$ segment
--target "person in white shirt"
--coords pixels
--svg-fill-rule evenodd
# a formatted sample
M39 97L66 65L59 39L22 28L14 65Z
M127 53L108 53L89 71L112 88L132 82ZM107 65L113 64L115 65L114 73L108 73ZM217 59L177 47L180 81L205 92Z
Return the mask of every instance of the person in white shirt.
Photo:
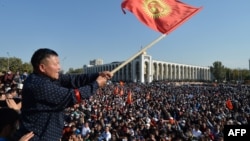
M91 130L89 126L89 123L87 122L85 122L82 128L82 129L81 133L84 138L89 132L90 134Z
M197 124L197 126L196 124L192 131L193 137L196 137L194 138L199 139L201 137L202 133L199 128L201 127Z
M110 141L111 139L111 135L110 130L108 126L107 127L106 125L105 130L98 138L98 141Z

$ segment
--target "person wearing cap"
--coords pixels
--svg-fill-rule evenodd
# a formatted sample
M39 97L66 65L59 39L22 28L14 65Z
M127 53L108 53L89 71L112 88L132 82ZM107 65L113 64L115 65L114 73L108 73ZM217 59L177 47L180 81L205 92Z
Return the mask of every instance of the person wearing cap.
M95 94L98 88L102 88L106 86L108 80L112 78L113 74L109 71L105 71L97 73L89 74L60 74L60 63L58 54L54 50L46 48L40 48L34 52L31 58L31 63L33 68L33 72L28 76L24 82L22 92L22 105L21 112L20 127L16 134L17 138L33 130L34 136L31 140L52 141L58 141L62 137L62 133L64 125L64 110L69 107L81 102L81 99L86 99Z
M5 87L11 87L12 83L13 85L14 79L14 75L11 70L8 70L6 74L5 72L5 75L3 77L3 82Z

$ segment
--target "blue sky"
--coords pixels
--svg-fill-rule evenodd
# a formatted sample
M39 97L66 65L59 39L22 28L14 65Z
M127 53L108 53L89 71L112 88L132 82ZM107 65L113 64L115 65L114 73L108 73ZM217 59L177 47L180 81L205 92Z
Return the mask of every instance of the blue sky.
M70 68L80 68L91 60L96 59L103 59L105 64L115 61L122 61L127 59L160 36L161 33L154 31L138 21L132 13L123 14L120 5L122 0L101 0L97 1L91 0L0 0L0 57L8 57L8 52L10 57L16 57L20 58L25 62L29 62L34 51L39 48L51 48L58 52L61 61L62 69L67 70ZM249 69L248 61L250 58L250 7L250 0L183 0L181 1L196 7L204 7L201 11L168 35L156 44L147 50L147 54L153 55L153 59L184 64L203 66L212 66L213 62L220 60L225 67L241 69Z

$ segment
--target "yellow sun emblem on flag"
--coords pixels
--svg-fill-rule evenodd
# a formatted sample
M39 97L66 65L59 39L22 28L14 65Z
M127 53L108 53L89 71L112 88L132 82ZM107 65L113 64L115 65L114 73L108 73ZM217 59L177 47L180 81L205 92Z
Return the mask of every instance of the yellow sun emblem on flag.
M163 1L165 0L144 0L143 3L143 8L147 15L151 17L152 18L158 18L168 15L171 11L171 9L169 5L165 2Z

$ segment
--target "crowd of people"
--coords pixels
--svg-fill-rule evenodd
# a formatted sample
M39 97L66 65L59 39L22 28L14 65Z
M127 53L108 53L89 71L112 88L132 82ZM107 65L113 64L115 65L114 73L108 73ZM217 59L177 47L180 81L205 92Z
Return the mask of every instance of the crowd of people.
M182 85L177 85L173 82L161 81L146 84L142 83L111 83L103 88L99 88L96 94L87 99L82 99L81 102L65 110L64 129L62 133L61 141L152 141L191 141L195 140L208 141L223 141L223 131L224 125L244 125L250 123L250 86L244 85L218 84L220 85L206 84L192 84L186 83ZM13 76L13 81L6 85L5 81L1 78L1 108L6 107L13 109L19 112L22 105L21 88L17 88L20 82L16 82ZM13 98L19 98L19 101Z
M149 83L117 82L107 83L112 79L113 75L110 71L88 74L61 74L58 54L53 50L46 48L41 48L34 52L31 59L33 70L32 74L23 73L21 76L19 72L14 73L9 71L2 75L0 81L0 114L5 113L6 108L11 110L9 115L21 115L8 119L8 115L0 116L0 140L38 141L59 141L57 140L66 141L223 141L225 125L248 125L250 122L250 86L241 84L222 84L200 83L186 83L163 81L157 81ZM4 122L10 119L14 122Z
M0 107L8 107L16 110L19 112L20 112L21 106L21 92L23 84L23 82L27 76L28 75L26 71L22 74L18 71L15 73L10 70L6 72L2 72L0 76Z
M21 94L22 90L23 82L26 78L28 74L25 71L22 75L18 72L14 73L10 70L7 72L1 72L0 77L0 141L10 141L14 140L13 137L19 127L20 115L22 104L22 99ZM26 134L17 140L20 141L27 141L34 136L33 132L29 132L31 133Z
M147 84L139 83L124 83L126 84L114 83L109 85L103 89L99 89L96 95L88 99L82 101L82 103L70 108L65 111L65 128L62 140L76 140L80 138L82 140L100 140L143 141L191 141L195 140L210 141L223 141L223 131L224 125L241 125L250 123L250 86L240 85L233 85L225 84L216 86L211 84L193 84L177 85L164 81ZM128 95L132 90L132 101L128 102ZM116 92L118 86L120 92Z

